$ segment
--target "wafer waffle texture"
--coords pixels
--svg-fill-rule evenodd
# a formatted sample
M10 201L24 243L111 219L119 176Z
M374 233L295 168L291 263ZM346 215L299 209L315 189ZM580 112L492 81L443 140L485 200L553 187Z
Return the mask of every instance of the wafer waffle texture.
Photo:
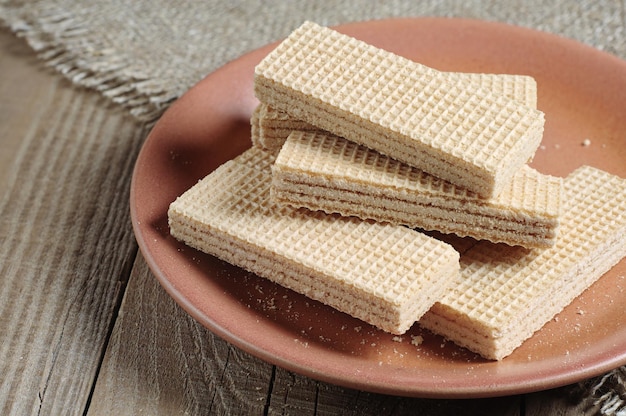
M291 117L285 112L277 110L268 105L261 103L253 111L251 118L251 140L253 145L261 148L267 151L278 152L292 131L319 131L320 129L309 123Z
M253 147L237 158L224 164L174 201L169 208L168 215L171 235L189 245L335 308L391 333L401 334L413 325L443 294L448 285L459 276L459 254L449 245L408 228L276 206L271 202L269 192L273 155Z
M251 136L253 144L271 151L279 150L289 134L292 130L309 131L319 130L314 125L291 117L287 112L278 110L264 103L260 103L253 112L251 119ZM503 95L521 103L531 108L537 108L537 85L534 78L524 75L502 74L470 73L456 73L452 72L447 74L452 78L463 78L476 85L477 88L483 88L495 95Z
M496 196L511 179L515 172L533 156L543 136L544 114L501 95L495 95L460 76L453 77L311 22L305 22L263 59L255 68L254 91L259 100L298 119L381 152L485 197Z
M560 235L554 247L543 250L537 249L531 250L480 241L461 255L461 276L457 284L422 317L420 325L489 359L499 360L509 355L626 255L626 180L594 168L585 166L578 169L565 179L564 185L567 204L562 215Z
M522 167L498 197L486 199L355 143L321 131L313 132L293 131L282 147L273 166L272 195L276 201L293 206L404 225L411 227L437 231L527 247L551 247L556 240L562 196L562 178L544 175L527 166Z

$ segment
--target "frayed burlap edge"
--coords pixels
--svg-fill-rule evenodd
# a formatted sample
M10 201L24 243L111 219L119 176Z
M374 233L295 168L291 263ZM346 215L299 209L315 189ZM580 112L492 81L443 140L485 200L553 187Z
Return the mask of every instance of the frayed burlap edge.
M626 416L626 365L613 370L601 376L595 377L578 383L568 388L571 399L576 403L580 403L586 414L595 414L605 416Z
M0 24L10 29L16 36L24 38L40 59L48 66L54 69L76 85L97 91L115 103L124 107L138 120L146 122L155 122L170 104L178 98L160 87L158 83L132 70L131 64L118 57L99 53L98 51L88 50L89 46L77 41L87 32L87 28L83 27L81 22L65 11L51 9L38 16L37 22L29 21L25 13L0 5ZM89 60L84 59L89 55Z

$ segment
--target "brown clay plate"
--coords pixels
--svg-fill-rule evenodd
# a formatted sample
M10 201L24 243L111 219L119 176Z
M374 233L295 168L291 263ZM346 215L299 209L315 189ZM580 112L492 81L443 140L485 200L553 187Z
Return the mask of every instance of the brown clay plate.
M415 326L399 340L364 323L181 244L169 236L166 213L170 202L222 163L250 147L249 117L257 102L252 93L253 68L274 46L270 45L240 57L205 78L172 105L150 133L137 160L132 184L131 205L133 225L141 251L163 287L187 312L213 332L242 349L269 362L316 379L358 389L397 395L446 398L498 396L540 390L568 384L599 374L626 363L626 261L621 262L517 350L499 363L487 361ZM532 164L544 173L564 176L582 164L590 164L626 178L626 63L610 55L557 36L503 24L459 19L420 18L387 20L348 24L336 29L440 70L529 74L538 82L538 107L546 113L545 138ZM420 346L411 344L412 336L424 337Z

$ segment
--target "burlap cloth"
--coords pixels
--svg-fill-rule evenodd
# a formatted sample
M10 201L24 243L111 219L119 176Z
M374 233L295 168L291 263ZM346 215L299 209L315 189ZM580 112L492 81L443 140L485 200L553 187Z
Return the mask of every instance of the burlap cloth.
M248 0L214 1L146 0L0 0L0 22L27 39L43 60L77 84L95 89L126 108L140 120L153 121L179 96L208 73L246 52L283 37L305 20L312 20L324 25L332 25L354 21L402 16L448 16L500 21L563 35L626 59L626 2L622 0L557 0L551 3L544 0L520 0L503 2L492 0L361 1L357 0L258 2ZM601 414L626 414L626 366L586 382L572 388L572 394L587 402Z

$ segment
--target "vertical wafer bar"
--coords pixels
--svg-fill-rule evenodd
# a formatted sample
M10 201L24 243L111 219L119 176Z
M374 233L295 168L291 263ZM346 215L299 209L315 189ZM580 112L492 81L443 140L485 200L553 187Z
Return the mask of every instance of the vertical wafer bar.
M376 150L485 197L496 196L509 181L516 171L533 156L542 138L544 119L542 112L522 105L501 95L496 96L461 77L453 77L313 23L305 22L255 67L254 92L260 100L303 121Z
M257 148L253 148L221 166L173 202L168 212L170 231L173 236L191 246L255 273L392 333L404 333L443 294L448 285L458 277L458 253L449 245L408 228L276 206L269 199L271 155Z
M489 359L499 360L508 355L626 255L626 180L591 167L581 167L566 178L564 184L567 203L561 219L560 235L555 246L545 250L529 250L480 242L461 256L461 279L420 321L421 325Z

